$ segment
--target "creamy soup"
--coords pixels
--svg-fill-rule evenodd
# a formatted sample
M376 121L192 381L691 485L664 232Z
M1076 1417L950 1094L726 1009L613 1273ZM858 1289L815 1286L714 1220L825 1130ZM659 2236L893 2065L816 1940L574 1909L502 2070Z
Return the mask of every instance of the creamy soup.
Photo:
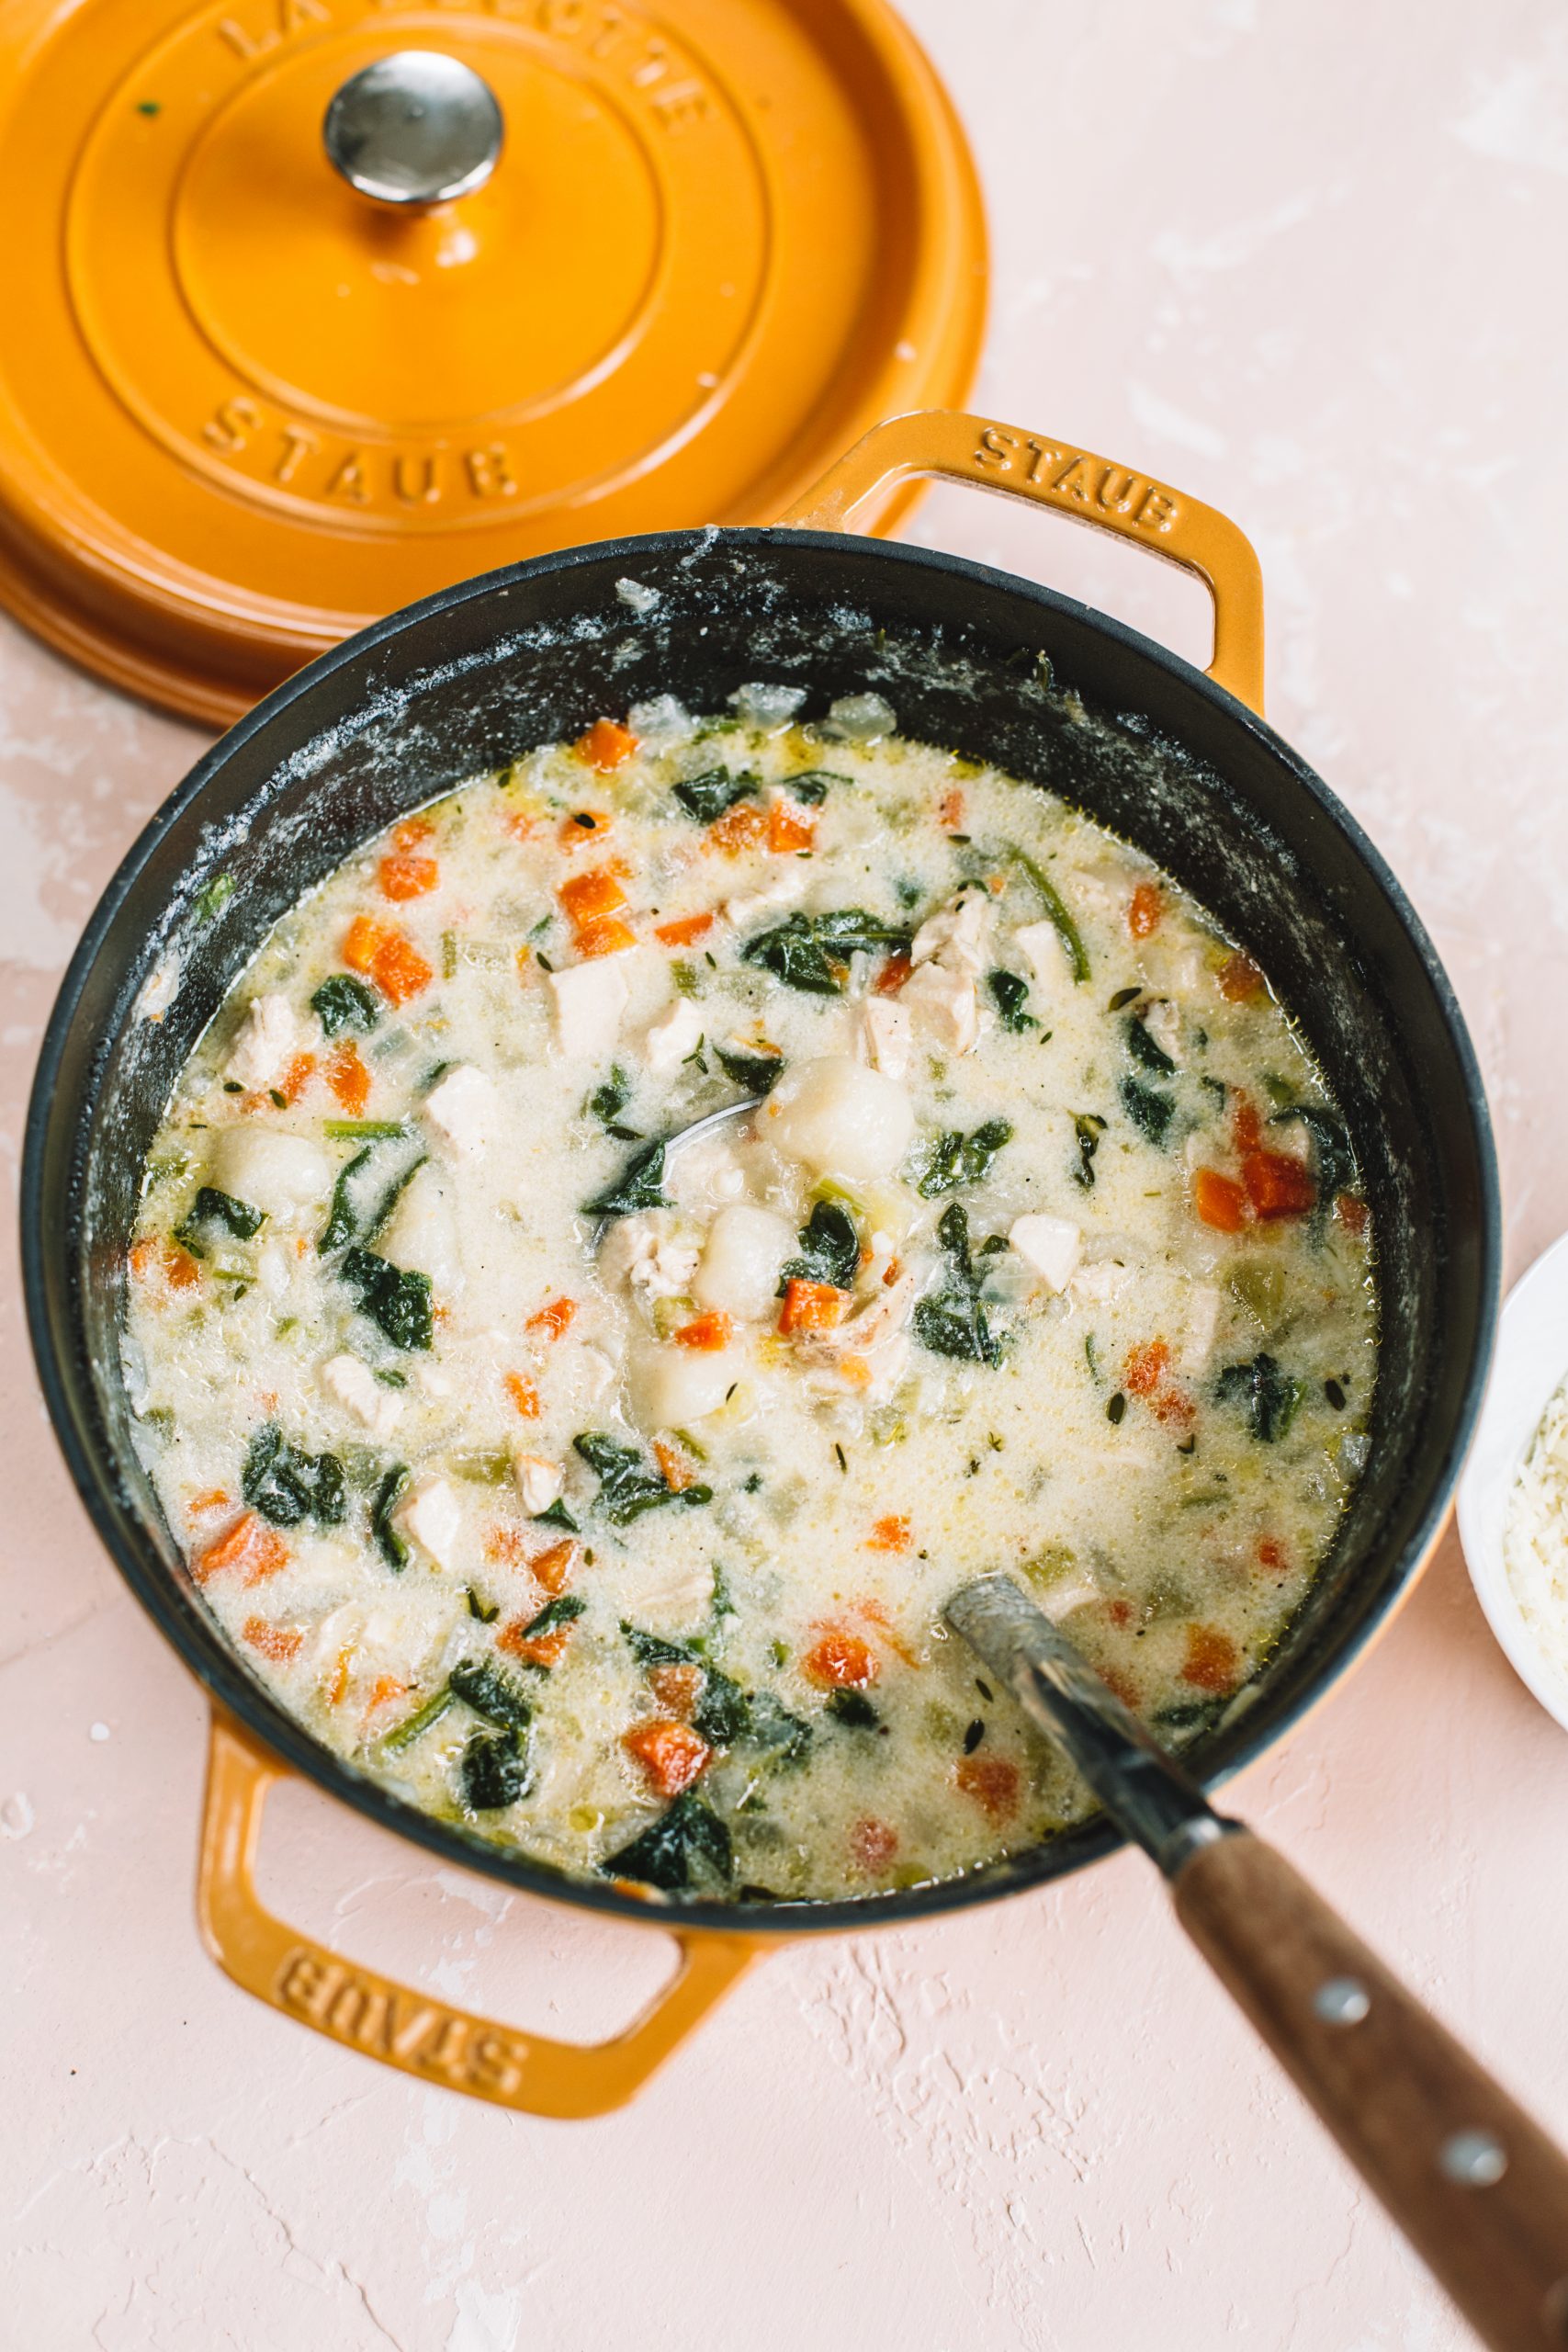
M661 699L464 786L368 842L281 921L186 1067L151 1157L130 1270L126 1360L146 1462L209 1607L255 1675L314 1736L412 1802L559 1869L668 1895L829 1899L955 1876L1047 1837L1087 1809L1084 1791L942 1623L943 1601L971 1574L1009 1570L1172 1743L1196 1736L1243 1699L1303 1600L1364 1460L1376 1347L1370 1227L1344 1125L1267 978L1163 872L1048 792L899 736L893 710L864 695L803 727L795 691L757 685L706 719Z

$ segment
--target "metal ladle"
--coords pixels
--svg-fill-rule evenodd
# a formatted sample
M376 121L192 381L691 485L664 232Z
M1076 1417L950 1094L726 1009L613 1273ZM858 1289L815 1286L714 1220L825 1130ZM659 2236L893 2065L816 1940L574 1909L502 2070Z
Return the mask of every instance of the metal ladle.
M1037 1724L1062 1747L1117 1826L1153 1858L1170 1885L1178 1918L1330 2132L1483 2341L1502 2352L1562 2352L1568 2340L1568 2159L1370 1951L1283 1858L1240 1823L1216 1814L1200 1790L1012 1579L991 1574L964 1586L946 1605L946 1618Z

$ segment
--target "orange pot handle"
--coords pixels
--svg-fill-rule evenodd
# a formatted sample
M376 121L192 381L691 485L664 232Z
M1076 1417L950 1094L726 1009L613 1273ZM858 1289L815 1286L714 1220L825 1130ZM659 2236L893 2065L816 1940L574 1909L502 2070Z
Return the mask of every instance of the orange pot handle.
M691 1935L671 1928L682 1958L676 1975L623 2033L602 2044L579 2045L519 2032L399 1984L297 1932L265 1908L254 1889L254 1869L267 1792L288 1770L227 1713L214 1709L198 1883L198 1919L207 1949L234 1982L270 2006L350 2048L425 2081L533 2115L581 2120L623 2106L727 1993L759 1952L757 1939L709 1929Z
M1080 448L981 417L956 412L923 412L893 418L871 429L781 521L789 527L851 531L858 510L909 478L935 477L1032 501L1079 523L1117 535L1198 575L1209 588L1214 609L1214 643L1207 675L1261 716L1263 706L1263 598L1259 563L1247 537L1225 515L1144 474Z

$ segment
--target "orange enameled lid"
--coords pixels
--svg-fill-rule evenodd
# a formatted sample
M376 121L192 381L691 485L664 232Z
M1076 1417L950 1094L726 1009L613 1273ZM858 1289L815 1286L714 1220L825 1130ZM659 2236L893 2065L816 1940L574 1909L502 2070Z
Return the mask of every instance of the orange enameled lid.
M963 401L977 354L985 292L985 231L969 154L940 82L886 0L0 0L0 52L10 90L0 122L0 216L6 221L6 331L0 342L0 603L52 642L121 685L190 715L227 722L278 679L370 618L457 579L566 544L705 522L767 522L883 414ZM395 85L411 51L476 102L467 125L500 120L500 138L452 200L389 203L350 184L346 138L330 158L322 125L336 94L373 64ZM402 95L400 120L418 142L422 105Z

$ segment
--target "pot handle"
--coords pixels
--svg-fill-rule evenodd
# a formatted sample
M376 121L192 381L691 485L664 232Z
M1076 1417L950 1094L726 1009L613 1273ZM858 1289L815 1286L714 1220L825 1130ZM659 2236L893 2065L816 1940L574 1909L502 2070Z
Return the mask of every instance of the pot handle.
M595 2117L624 2105L728 1992L758 1953L755 1938L710 1930L694 1936L671 1929L682 1955L677 1975L622 2033L601 2044L573 2044L516 2031L399 1984L295 1931L264 1907L254 1889L254 1868L267 1792L288 1770L225 1712L213 1710L197 1896L200 1930L210 1954L233 1981L264 2002L344 2045L423 2080L529 2114L567 2119Z
M858 509L908 478L935 477L1036 502L1089 526L1114 533L1198 575L1209 588L1214 609L1213 653L1206 674L1260 716L1263 708L1263 605L1261 574L1255 550L1238 526L1219 512L1134 470L1069 445L962 412L911 413L874 425L781 520L785 527L851 531Z

